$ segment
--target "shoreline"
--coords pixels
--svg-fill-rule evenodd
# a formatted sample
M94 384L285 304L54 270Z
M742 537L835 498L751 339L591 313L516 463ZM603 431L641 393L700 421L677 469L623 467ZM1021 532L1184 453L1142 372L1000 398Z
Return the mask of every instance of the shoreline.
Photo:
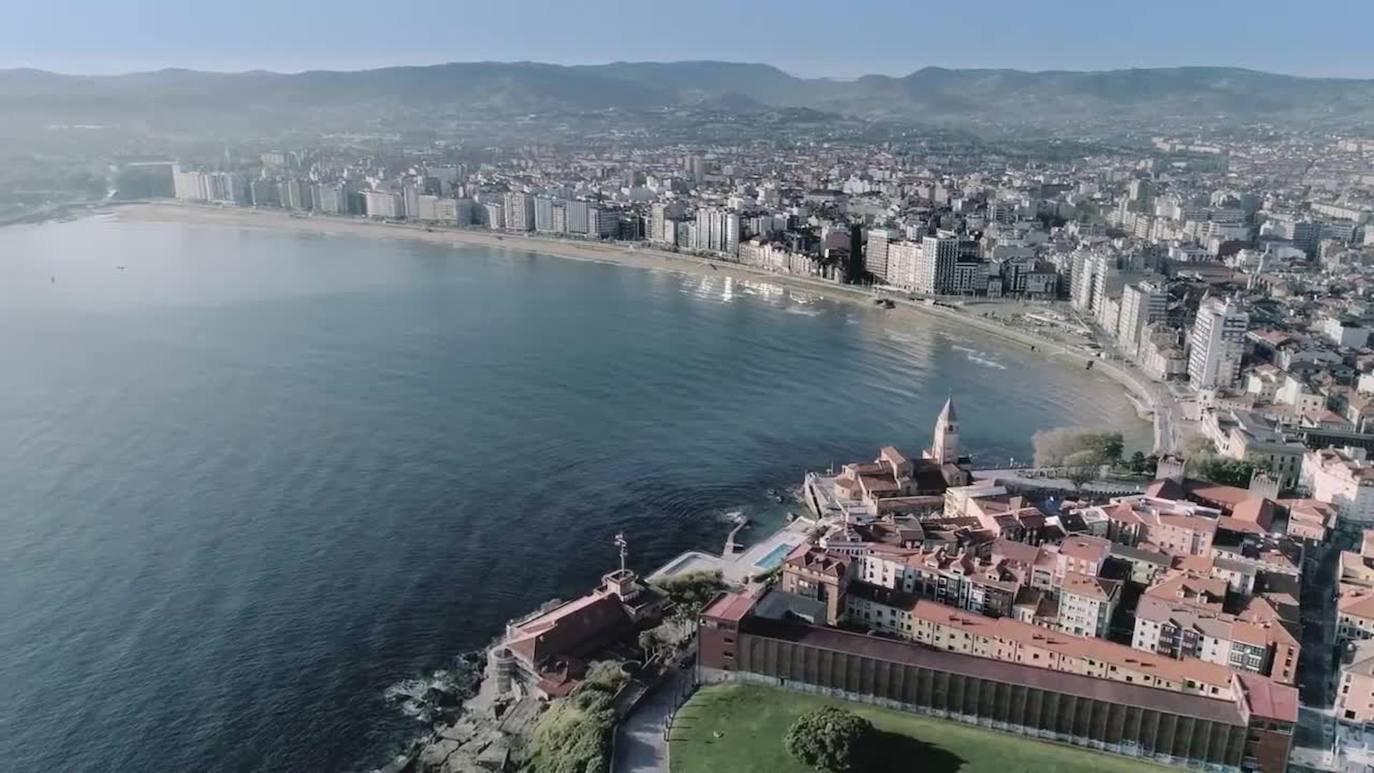
M665 270L688 276L721 276L739 279L760 279L835 301L869 304L877 297L890 297L897 305L886 313L931 317L974 328L988 335L1035 350L1026 352L1048 362L1062 357L1083 368L1091 361L1095 372L1127 389L1124 399L1138 417L1153 424L1154 452L1173 451L1178 444L1169 425L1176 406L1165 387L1135 375L1119 363L1076 349L1062 342L1003 324L961 307L940 306L879 293L866 288L771 271L730 262L621 243L553 238L480 229L388 223L344 216L298 215L279 210L232 208L169 202L112 204L106 209L121 221L215 225L331 236L340 235L414 240L431 243L530 251L552 257L653 270ZM1141 415L1143 406L1152 414L1148 419Z

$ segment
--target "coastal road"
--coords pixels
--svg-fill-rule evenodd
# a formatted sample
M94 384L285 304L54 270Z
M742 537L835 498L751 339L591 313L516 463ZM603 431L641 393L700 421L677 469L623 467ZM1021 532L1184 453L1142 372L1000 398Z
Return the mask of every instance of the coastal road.
M615 746L612 773L668 773L668 752L664 729L679 697L689 685L691 675L680 671L660 685L634 708L616 727Z

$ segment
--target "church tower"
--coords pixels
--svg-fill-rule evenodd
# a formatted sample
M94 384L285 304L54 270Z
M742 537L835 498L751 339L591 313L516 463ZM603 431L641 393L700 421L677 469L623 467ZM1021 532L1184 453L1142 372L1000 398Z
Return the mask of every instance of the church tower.
M941 464L953 464L958 462L960 454L959 449L959 427L954 405L951 397L945 403L935 425L931 456L933 460Z

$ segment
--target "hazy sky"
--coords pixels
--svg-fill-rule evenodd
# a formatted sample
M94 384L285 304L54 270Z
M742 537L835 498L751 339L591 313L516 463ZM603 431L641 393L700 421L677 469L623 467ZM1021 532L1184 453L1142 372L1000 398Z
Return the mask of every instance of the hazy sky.
M1374 77L1374 0L1149 0L1129 3L1118 0L969 0L935 3L913 0L682 0L670 3L639 0L154 0L9 0L0 15L0 67L27 66L70 72L109 73L174 66L218 70L354 69L389 65L484 60L531 60L565 63L596 63L619 60L717 59L771 63L798 75L849 77L868 72L903 74L926 65L1036 69L1095 69L1193 64L1240 66L1293 74Z

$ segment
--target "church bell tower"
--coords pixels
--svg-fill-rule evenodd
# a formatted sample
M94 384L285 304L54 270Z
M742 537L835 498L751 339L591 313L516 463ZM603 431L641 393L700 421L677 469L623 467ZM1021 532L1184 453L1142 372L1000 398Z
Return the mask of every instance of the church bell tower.
M936 422L931 450L931 457L940 464L953 464L959 461L959 425L954 405L951 397L945 403Z

